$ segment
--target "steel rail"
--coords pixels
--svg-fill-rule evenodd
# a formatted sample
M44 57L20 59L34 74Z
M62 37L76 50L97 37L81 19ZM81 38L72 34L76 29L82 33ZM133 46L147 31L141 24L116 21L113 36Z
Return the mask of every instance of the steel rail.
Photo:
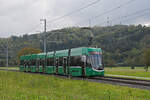
M128 84L138 85L145 86L150 86L150 81L149 80L145 80L133 79L126 78L114 77L94 77L89 79L103 80L106 81L116 82Z

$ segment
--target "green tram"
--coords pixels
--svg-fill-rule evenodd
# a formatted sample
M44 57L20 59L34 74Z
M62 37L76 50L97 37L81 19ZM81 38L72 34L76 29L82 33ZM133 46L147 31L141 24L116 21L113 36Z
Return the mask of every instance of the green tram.
M51 74L55 74L73 76L104 76L104 69L102 65L102 52L101 48L92 48L83 47L79 48L76 48L64 50L57 51L44 53L34 54L21 56L20 59L20 71L25 72L34 72Z

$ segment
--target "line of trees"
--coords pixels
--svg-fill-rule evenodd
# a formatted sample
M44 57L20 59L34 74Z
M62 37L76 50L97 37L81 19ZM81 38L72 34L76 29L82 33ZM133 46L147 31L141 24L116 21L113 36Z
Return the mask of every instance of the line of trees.
M113 26L105 27L96 26L91 29L94 35L92 45L96 45L101 48L102 48L103 52L103 57L104 65L107 66L141 66L145 65L143 63L142 56L145 49L150 48L150 27L148 27L140 25L135 26L133 25L128 26L126 25L117 25ZM48 31L46 35L47 39L47 51L59 50L63 49L79 47L88 46L89 35L90 36L91 35L91 31L87 29L83 29L79 27L69 27L71 28L66 28L49 32ZM43 50L43 35L41 34L37 34L29 35L25 34L25 35L17 37L18 36L11 36L11 37L7 39L9 44L9 62L10 66L12 63L12 66L14 61L16 65L17 61L17 54L22 48L29 47L35 48ZM5 55L6 53L4 49L0 49L0 66L4 66L5 62ZM6 43L6 39L1 38L0 41L0 48L2 48ZM59 41L57 42L50 42L52 41Z

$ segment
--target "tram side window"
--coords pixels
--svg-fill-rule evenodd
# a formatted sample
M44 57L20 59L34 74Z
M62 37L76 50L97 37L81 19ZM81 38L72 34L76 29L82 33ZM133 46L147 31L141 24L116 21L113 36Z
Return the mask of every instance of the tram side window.
M39 59L41 60L39 60L39 65L42 66L44 65L44 60Z
M49 66L53 66L54 64L54 58L48 58L47 60L47 64L45 65Z
M33 66L33 60L30 60L30 66Z
M88 67L92 67L91 64L89 57L87 55L86 59L87 57L86 62L86 66Z
M20 63L20 65L24 65L24 60L21 60Z
M50 59L48 59L50 58L46 59L46 66L49 66L50 64Z
M32 66L36 66L36 60L32 60Z
M60 57L59 60L59 66L63 66L63 57Z
M70 65L73 66L83 66L84 64L82 61L82 56L71 56L70 59Z
M32 64L32 60L29 60L28 63L30 67Z
M26 65L27 67L27 63L28 64L26 60L24 62L25 67Z
M31 66L32 62L30 59L28 62L28 66Z
M26 66L30 66L30 61L26 60L25 62Z
M40 66L40 60L37 60L37 66Z

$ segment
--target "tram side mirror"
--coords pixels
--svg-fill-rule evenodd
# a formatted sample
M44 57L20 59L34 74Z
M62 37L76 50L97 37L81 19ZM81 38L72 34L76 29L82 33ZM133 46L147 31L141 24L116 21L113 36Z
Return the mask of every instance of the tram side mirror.
M82 59L83 62L86 62L86 56L84 54L81 59Z

